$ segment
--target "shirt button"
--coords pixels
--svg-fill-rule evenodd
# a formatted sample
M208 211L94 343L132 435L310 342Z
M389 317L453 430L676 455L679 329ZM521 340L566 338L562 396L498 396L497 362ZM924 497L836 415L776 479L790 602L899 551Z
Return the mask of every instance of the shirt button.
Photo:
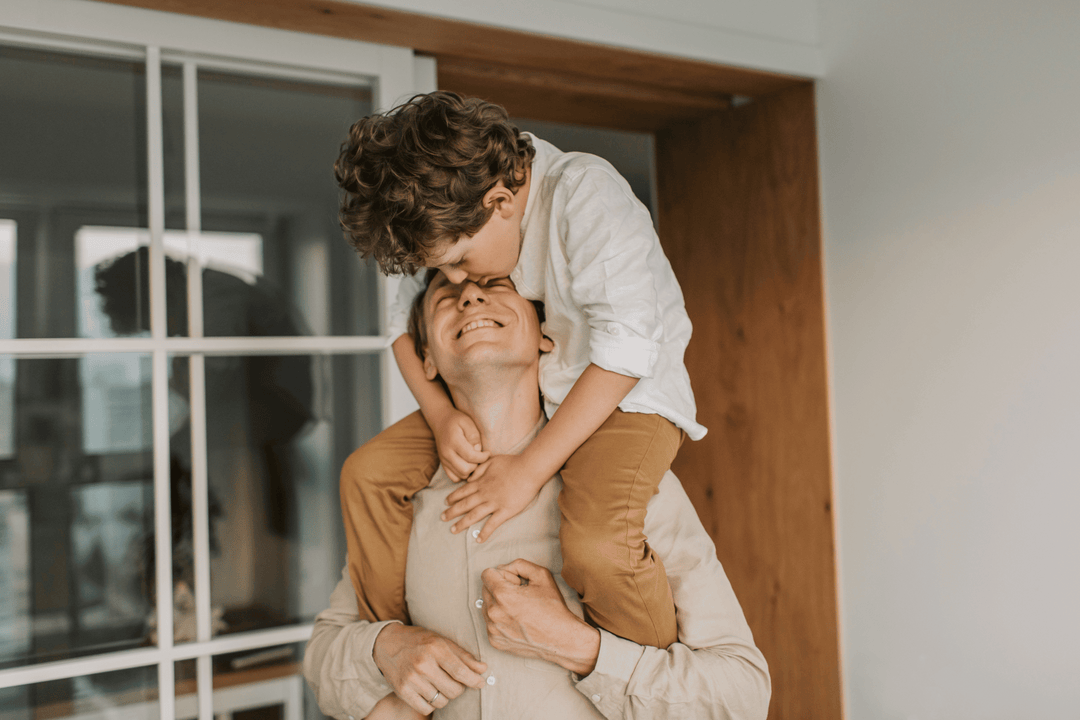
M596 703L600 702L601 698L600 694L595 694L591 696L591 700L595 703Z
M487 677L486 681L487 685L491 686L495 684L496 680L495 676L491 675Z
M475 607L479 609L482 608L484 603L482 599L479 599L475 600Z
M477 538L480 533L480 529L475 529L473 530L472 530L471 534L474 539Z

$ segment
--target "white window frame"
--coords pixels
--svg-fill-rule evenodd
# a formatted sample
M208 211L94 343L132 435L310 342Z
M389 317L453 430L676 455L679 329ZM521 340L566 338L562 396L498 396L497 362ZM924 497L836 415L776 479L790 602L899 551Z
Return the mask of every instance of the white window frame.
M199 720L213 720L212 655L306 641L313 627L306 624L211 638L204 358L209 355L302 354L375 354L380 357L383 424L389 424L417 407L397 370L388 336L202 337L201 272L188 272L190 337L166 336L164 277L164 197L161 94L161 61L183 64L187 230L192 248L200 226L196 72L204 67L331 83L372 86L375 109L385 110L415 93L435 90L435 68L433 59L414 57L413 50L79 0L36 0L30 3L7 3L0 25L0 43L131 59L146 63L147 105L148 207L151 267L151 338L112 338L0 339L0 355L43 358L76 357L100 353L145 353L152 357L152 397L157 619L159 628L173 627L167 364L170 355L190 356L194 538L197 641L174 646L172 633L159 633L157 647L105 653L78 659L36 664L0 671L0 688L157 665L160 719L176 718L174 662L196 659ZM380 332L385 332L398 281L379 274Z

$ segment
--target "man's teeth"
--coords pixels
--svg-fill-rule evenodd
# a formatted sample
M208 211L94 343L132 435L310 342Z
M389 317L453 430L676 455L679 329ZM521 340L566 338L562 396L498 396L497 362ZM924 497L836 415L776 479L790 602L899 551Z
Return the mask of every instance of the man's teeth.
M469 323L460 330L458 337L459 337L473 330L484 327L500 327L499 324L492 320L485 319L483 320L477 320Z

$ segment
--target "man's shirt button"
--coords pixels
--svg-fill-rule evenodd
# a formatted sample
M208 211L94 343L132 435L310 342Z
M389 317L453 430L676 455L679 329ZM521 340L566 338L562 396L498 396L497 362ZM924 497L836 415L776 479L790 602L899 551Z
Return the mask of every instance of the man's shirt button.
M491 675L487 677L486 681L487 685L491 686L495 684L496 680L495 676Z
M600 694L595 694L591 696L591 700L595 703L596 703L600 702L601 698Z
M480 529L474 529L471 534L474 539L477 538L480 533Z
M477 599L474 604L477 609L482 608L484 603L482 599Z

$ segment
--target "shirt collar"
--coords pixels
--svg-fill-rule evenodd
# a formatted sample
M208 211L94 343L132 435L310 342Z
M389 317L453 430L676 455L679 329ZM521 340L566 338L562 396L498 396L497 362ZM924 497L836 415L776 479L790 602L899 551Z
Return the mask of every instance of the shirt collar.
M531 140L536 153L532 162L530 187L525 210L521 225L521 234L525 234L531 218L535 213L539 191L542 179L545 176L555 154L559 152L554 146L530 133L524 132Z

